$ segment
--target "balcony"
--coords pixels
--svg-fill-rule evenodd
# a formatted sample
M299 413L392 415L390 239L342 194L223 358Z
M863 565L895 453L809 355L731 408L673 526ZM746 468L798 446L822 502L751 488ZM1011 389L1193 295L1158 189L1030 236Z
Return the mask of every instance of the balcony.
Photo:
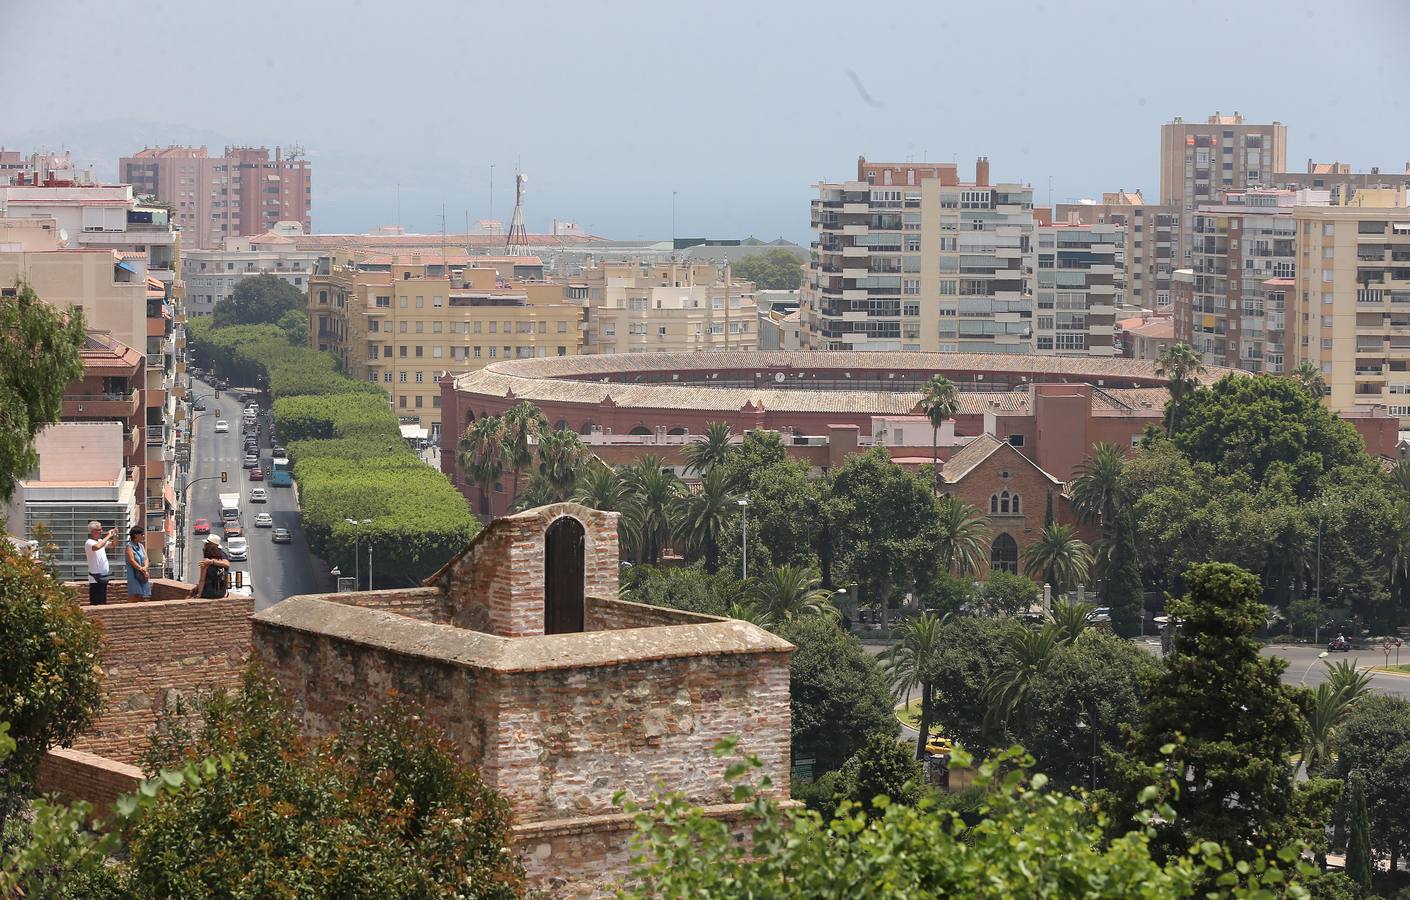
M140 409L140 394L136 389L128 393L111 393L68 395L63 397L61 418L66 419L128 419Z
M1374 378L1385 377L1384 365L1370 365L1358 364L1355 368L1355 376L1358 378Z

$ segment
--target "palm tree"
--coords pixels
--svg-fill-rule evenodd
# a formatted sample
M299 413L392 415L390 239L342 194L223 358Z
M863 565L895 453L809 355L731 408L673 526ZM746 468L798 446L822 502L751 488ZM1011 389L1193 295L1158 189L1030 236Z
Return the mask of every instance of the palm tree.
M569 498L592 457L592 453L582 442L578 434L568 429L558 429L540 434L537 447L538 471L535 478L542 478L552 498L551 502L561 502Z
M623 479L631 500L622 517L632 519L630 528L640 540L638 562L657 564L673 533L673 519L682 491L680 479L658 455L650 454L641 457L633 464L623 467Z
M728 459L733 449L731 444L732 430L728 423L718 422L708 423L703 439L687 443L682 451L688 462L687 472L703 474Z
M979 509L953 496L945 496L938 499L938 531L937 556L944 571L954 571L961 575L977 572L985 557L989 522Z
M1061 641L1065 643L1074 642L1080 634L1092 625L1092 617L1095 609L1094 605L1073 600L1054 604L1050 614L1051 624Z
M512 468L512 487L511 504L518 496L521 470L530 465L534 459L530 440L547 430L548 424L546 419L538 408L528 401L520 401L503 414L505 454Z
M1328 759L1336 728L1348 716L1350 701L1345 686L1336 686L1328 681L1317 685L1313 692L1306 716L1307 733L1301 762L1310 776L1318 765Z
M1187 343L1176 343L1169 346L1158 358L1155 370L1156 375L1170 379L1168 386L1171 397L1169 431L1172 435L1176 432L1178 415L1182 404L1198 385L1197 375L1203 374L1206 370L1199 352Z
M819 586L819 576L815 570L800 568L785 564L772 568L761 578L753 579L749 589L751 601L771 619L778 622L809 616L837 617L840 613L830 600L832 592Z
M930 675L943 649L942 629L945 619L927 611L899 628L899 642L887 651L881 657L897 701L904 701L918 685L921 690L921 707L918 725L919 734L917 739L916 758L923 759L925 745L929 737L933 683Z
M1094 445L1092 456L1077 466L1077 474L1070 485L1073 508L1083 522L1101 525L1105 529L1115 524L1118 514L1129 503L1129 495L1122 482L1126 459L1123 449L1118 445L1107 442L1100 442Z
M1346 660L1340 660L1334 663L1323 662L1328 671L1326 683L1346 691L1348 704L1353 703L1370 693L1372 689L1372 676L1367 672L1362 671Z
M1043 529L1039 539L1025 551L1025 573L1032 578L1043 578L1060 592L1084 581L1090 570L1093 560L1091 547L1076 536L1075 527L1065 524L1054 524Z
M639 536L635 530L636 517L633 512L633 498L619 471L594 457L588 464L581 476L572 498L576 502L593 509L621 513L618 519L618 533L621 552L627 557L638 558Z
M725 611L724 617L748 622L766 630L772 630L776 624L770 620L766 612L760 609L750 602L732 602Z
M1327 395L1327 385L1325 377L1317 365L1308 360L1304 360L1289 374L1309 395L1320 402Z
M725 529L729 516L735 508L735 502L723 469L712 466L701 480L699 490L686 494L680 501L676 516L676 525L688 558L704 558L706 571L712 575L718 571L720 538Z
M462 472L477 485L480 498L480 514L486 514L489 509L488 493L491 486L501 477L506 459L503 421L497 416L484 416L468 425L458 444L459 455L457 461Z
M1056 628L1050 625L1037 630L1024 628L1014 632L1005 640L1007 651L992 673L984 688L984 695L987 705L985 720L986 728L1002 729L1022 714L1028 691L1035 680L1046 672L1058 647L1062 645L1063 639Z
M1398 491L1403 498L1410 500L1410 460L1403 459L1396 463L1389 473L1390 484Z
M953 383L943 376L938 374L931 377L923 386L918 406L933 426L932 455L935 494L940 492L940 468L938 458L938 432L946 420L954 417L959 408L958 390Z

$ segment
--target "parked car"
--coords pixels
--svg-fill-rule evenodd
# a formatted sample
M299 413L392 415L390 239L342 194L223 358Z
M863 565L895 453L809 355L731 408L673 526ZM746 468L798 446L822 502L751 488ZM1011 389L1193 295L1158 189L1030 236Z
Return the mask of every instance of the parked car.
M259 460L257 455L251 453L247 453L244 458L242 465L243 468L248 469L256 468L259 464Z
M288 529L282 528L276 528L272 531L271 538L273 543L291 543L291 534Z
M256 468L249 471L249 479L252 481L264 481L264 474L261 468Z
M254 526L258 528L268 528L272 527L273 522L271 513L265 512L261 512L256 515L254 522Z
M211 529L211 524L209 518L196 518L193 523L193 533L205 535L210 533Z
M281 446L274 446L272 449L272 454L276 459L281 458L287 458L287 454L285 448Z
M246 537L241 536L228 539L226 548L229 559L233 561L243 561L248 559L248 543Z
M250 490L249 499L251 503L262 503L267 502L268 498L266 490L261 487L255 487Z
M1098 607L1092 610L1091 619L1092 623L1108 623L1111 621L1110 608L1106 607Z
M205 398L199 398L194 402L193 409L196 411L203 411L207 408Z
M227 421L223 420L217 420L215 424L215 433L220 434L229 432L229 425Z

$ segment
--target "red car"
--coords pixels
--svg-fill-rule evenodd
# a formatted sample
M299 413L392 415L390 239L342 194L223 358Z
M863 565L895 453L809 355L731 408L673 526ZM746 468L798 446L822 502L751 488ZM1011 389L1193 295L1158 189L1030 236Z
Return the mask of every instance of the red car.
M196 534L209 534L211 530L211 525L209 519L205 518L196 518L193 523L193 532Z
M254 481L264 481L264 472L259 468L255 468L249 471L249 480Z

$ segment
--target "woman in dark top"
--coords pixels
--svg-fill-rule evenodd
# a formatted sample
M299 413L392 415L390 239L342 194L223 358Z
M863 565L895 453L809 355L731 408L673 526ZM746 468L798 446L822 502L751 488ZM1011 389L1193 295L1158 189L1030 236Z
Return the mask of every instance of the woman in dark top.
M219 545L219 538L212 536L205 541L199 573L191 597L212 598L220 598L226 595L225 578L229 567L229 563Z

